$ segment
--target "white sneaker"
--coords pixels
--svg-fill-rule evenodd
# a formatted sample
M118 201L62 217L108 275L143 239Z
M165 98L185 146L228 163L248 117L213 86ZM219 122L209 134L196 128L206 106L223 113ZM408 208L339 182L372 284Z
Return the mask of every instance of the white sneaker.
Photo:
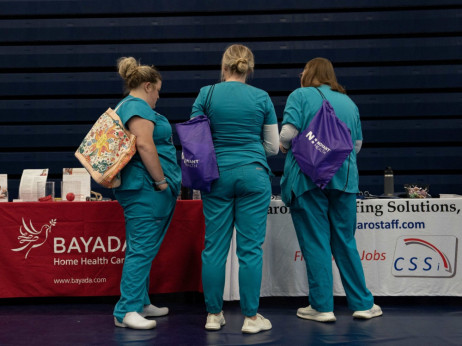
M149 305L144 306L143 311L140 313L139 314L143 317L158 317L167 315L169 313L169 309L167 307L163 307L159 308L151 304Z
M371 309L367 310L359 311L355 311L353 314L353 318L369 319L383 315L383 313L379 305L374 304Z
M154 320L148 320L146 319L136 312L128 312L125 316L122 323L117 320L114 316L114 320L115 326L123 328L142 329L152 329L156 327L156 321Z
M220 330L222 326L226 324L223 312L222 310L218 315L212 314L208 314L205 326L206 331L207 330Z
M320 322L332 322L336 321L336 318L333 312L319 312L310 306L306 307L297 309L297 316L304 319L312 320Z
M244 322L242 329L241 329L243 333L257 333L261 331L264 331L272 329L272 325L270 321L259 314L257 314L255 320L253 320L249 317L245 317Z

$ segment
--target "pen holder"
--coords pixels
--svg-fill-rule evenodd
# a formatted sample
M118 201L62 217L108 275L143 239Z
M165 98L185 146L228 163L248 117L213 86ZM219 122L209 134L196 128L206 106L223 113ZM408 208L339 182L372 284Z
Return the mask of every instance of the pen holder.
M37 193L38 201L42 202L47 201L54 201L55 197L55 182L45 181L47 182L37 182Z

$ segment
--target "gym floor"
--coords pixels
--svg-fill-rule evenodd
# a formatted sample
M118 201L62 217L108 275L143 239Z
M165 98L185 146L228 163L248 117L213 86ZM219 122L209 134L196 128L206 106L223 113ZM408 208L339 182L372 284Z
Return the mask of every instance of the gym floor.
M154 305L170 307L170 312L168 316L156 318L157 326L154 330L134 330L114 327L112 311L118 297L55 298L42 298L0 299L0 345L205 345L322 345L326 344L339 345L462 345L462 297L376 297L376 303L382 307L384 315L370 320L358 320L353 318L344 297L335 297L335 314L338 321L331 323L322 323L300 319L295 314L298 307L309 305L305 297L281 297L261 298L259 313L269 319L273 326L272 330L251 335L243 334L241 330L243 320L238 301L224 303L224 310L226 325L219 331L210 332L204 329L206 315L203 297L200 293L178 293L165 295L156 295L151 298Z

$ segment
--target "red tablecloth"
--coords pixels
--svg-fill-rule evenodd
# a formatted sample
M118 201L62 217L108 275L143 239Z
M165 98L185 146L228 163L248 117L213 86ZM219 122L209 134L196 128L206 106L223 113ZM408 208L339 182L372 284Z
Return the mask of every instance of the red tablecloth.
M0 203L0 298L13 297L76 296L89 296L120 295L119 286L125 251L125 231L123 211L117 202L36 202L32 203ZM201 291L201 252L203 248L205 227L201 201L178 201L171 225L165 237L159 252L152 265L150 293L163 293L187 291Z

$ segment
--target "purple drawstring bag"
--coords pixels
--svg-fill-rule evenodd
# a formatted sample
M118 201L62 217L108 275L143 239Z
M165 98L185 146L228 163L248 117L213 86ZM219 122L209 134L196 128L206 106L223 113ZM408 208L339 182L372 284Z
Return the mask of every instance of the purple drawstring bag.
M319 188L324 189L349 155L353 148L353 145L349 128L337 117L331 104L324 96L320 90L316 88L322 96L323 100L321 107L305 130L292 140L292 152L302 172L308 176Z
M182 147L181 163L182 179L182 185L189 188L203 191L210 192L212 182L220 177L211 133L210 126L210 119L205 115L199 115L183 123L176 124L176 128ZM206 105L208 105L209 97L213 91L213 85L207 96Z

